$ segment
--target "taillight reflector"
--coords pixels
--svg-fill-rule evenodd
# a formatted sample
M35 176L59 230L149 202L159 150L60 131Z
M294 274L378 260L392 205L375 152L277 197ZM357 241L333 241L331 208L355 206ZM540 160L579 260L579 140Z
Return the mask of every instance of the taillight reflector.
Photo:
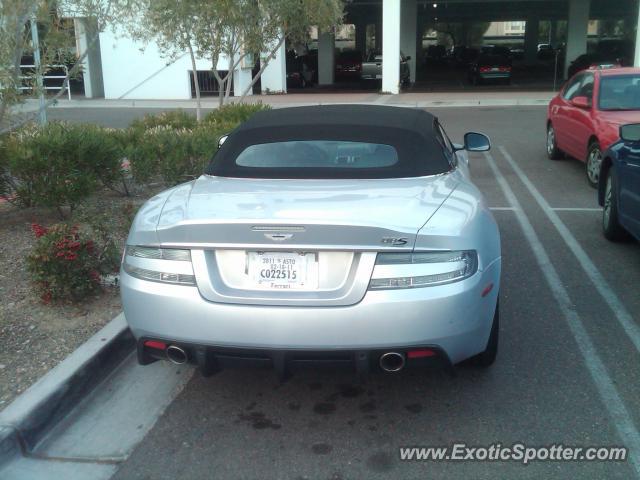
M437 354L434 350L428 349L420 349L418 350L412 350L407 352L407 358L412 359L430 357L436 356Z
M166 343L158 341L148 340L144 342L144 346L147 347L162 350L166 349Z

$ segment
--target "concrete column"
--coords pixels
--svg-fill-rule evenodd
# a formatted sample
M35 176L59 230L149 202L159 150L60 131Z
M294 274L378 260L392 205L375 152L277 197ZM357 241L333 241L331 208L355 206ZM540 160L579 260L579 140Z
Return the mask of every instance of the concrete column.
M569 0L568 24L567 33L567 40L564 71L564 75L566 79L568 75L568 68L571 62L587 51L587 38L589 15L589 10L590 2L582 0Z
M240 97L244 91L250 84L252 80L252 68L238 68L234 71L233 78L233 86L234 96ZM252 95L252 91L250 89L248 95ZM245 62L241 62L241 65Z
M634 67L640 67L640 1L638 4L638 12L637 16L638 20L636 23L636 37L635 42L634 63Z
M364 55L366 54L366 34L367 24L365 21L361 21L355 24L355 49L359 51Z
M318 81L319 85L330 85L334 83L335 57L335 37L334 33L324 32L319 34L318 41Z
M525 57L525 63L530 64L535 64L537 60L537 49L539 37L539 20L535 17L530 17L526 20L525 27L524 49Z
M554 20L550 21L550 28L549 41L551 45L555 48L557 48L557 31L558 21Z
M87 18L74 18L74 25L76 34L78 55L83 55L86 51L87 53L82 63L83 78L85 94L86 98L104 97L104 88L99 37L97 37L97 28L94 20Z
M383 58L382 67L382 93L398 94L400 85L400 36L401 14L401 2L397 0L383 0L383 36L382 54Z
M407 56L411 57L409 62L410 70L410 81L414 84L416 77L416 47L417 43L416 39L417 21L417 4L416 0L402 0L401 5L401 17L400 40L400 50Z
M261 89L262 93L287 93L286 78L286 52L284 42L276 52L275 58L272 58L260 77Z

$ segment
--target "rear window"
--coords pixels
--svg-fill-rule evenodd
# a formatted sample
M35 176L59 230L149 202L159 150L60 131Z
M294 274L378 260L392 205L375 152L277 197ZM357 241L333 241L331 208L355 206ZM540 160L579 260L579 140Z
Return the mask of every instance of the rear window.
M260 144L249 146L239 154L235 161L237 166L261 169L283 168L344 169L365 169L390 167L398 163L398 155L396 149L389 145L359 142L341 141L328 141L316 140L314 141L291 141Z
M362 57L362 54L358 51L344 51L340 53L339 57L341 60L350 61L361 61Z
M420 130L394 127L392 120L389 126L340 124L340 119L331 116L327 119L336 124L293 125L251 128L241 128L232 132L213 158L206 170L208 174L221 177L254 178L351 179L368 178L396 178L426 176L443 173L451 169L451 165L433 131L433 126L426 125Z
M491 66L496 65L508 65L510 62L508 58L504 56L498 55L480 55L477 62L481 65L487 65Z

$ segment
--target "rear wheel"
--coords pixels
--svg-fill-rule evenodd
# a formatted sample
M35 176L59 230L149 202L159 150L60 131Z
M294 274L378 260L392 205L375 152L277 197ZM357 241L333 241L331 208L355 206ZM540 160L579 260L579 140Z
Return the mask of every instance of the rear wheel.
M496 305L493 321L489 338L486 349L482 352L471 358L473 364L482 367L489 367L494 363L497 356L499 337L499 300Z
M586 164L586 169L587 179L590 186L597 189L599 178L601 165L602 163L602 155L599 144L596 140L589 145Z
M556 160L560 159L562 155L560 151L557 146L556 139L555 129L551 123L549 123L547 129L547 139L546 143L547 151L548 158L552 160Z
M605 173L606 177L602 223L604 236L609 240L616 241L622 240L626 238L626 232L620 224L618 220L617 191L615 173L612 167Z

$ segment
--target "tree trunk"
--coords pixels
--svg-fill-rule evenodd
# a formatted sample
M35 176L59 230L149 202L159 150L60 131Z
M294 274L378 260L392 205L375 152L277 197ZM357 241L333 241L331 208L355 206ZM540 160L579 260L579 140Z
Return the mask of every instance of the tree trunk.
M230 94L231 87L234 77L234 72L236 64L234 64L234 57L236 49L236 37L235 32L232 36L230 48L227 52L228 61L227 82L225 90L225 101L229 98Z
M215 58L212 63L213 63L212 67L212 71L215 78L218 83L219 95L218 97L219 101L219 106L222 106L224 101L224 97L225 81L228 75L223 78L220 76L217 70L217 58Z
M233 58L233 54L229 56L229 65L227 68L227 83L225 86L224 93L224 97L225 101L228 99L231 94L231 82L233 82L233 73L234 69Z
M285 40L285 36L283 35L276 46L269 54L264 60L261 64L260 70L256 74L247 88L243 92L238 102L243 102L246 97L268 65L270 61L274 58L277 51L281 46Z
M188 43L188 48L192 66L192 72L195 89L197 103L196 106L196 117L198 122L201 122L202 118L201 103L201 95L199 83L195 58L194 52L190 40Z

